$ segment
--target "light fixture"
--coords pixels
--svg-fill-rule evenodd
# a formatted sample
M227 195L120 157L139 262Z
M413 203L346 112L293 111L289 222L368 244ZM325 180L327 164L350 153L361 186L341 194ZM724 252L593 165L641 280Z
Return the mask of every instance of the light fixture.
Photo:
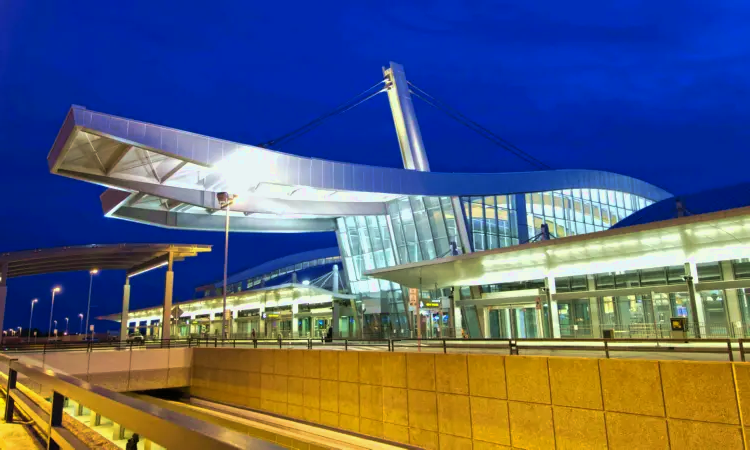
M90 270L90 274L93 275L98 274L99 270L95 268L95 269Z
M167 265L169 261L165 261L161 263L141 270L134 273L128 275L128 279L133 277L144 273L150 271Z
M309 285L310 283L310 281L308 280L303 280L302 283L304 285Z

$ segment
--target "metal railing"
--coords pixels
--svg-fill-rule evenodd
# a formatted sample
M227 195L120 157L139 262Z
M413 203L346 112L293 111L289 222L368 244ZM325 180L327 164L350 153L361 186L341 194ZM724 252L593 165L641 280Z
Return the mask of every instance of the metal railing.
M429 350L443 351L443 353L481 350L485 352L505 353L518 356L522 351L600 352L608 359L611 353L632 352L669 353L673 354L688 353L726 355L729 361L734 361L736 352L743 363L746 359L748 339L637 339L633 338L623 339L560 338L556 339L421 339L334 339L330 341L307 339L258 339L252 340L211 338L195 340L190 343L190 347L228 347L237 348L320 349L331 348L347 350L379 349L387 352Z
M111 391L102 387L90 384L77 378L24 364L4 354L0 354L0 362L6 369L7 384L5 388L6 406L4 413L5 422L13 422L14 411L31 419L44 435L49 449L69 448L76 449L88 448L75 433L63 426L63 410L65 398L69 398L110 419L114 422L165 448L196 449L238 449L242 448L279 449L277 445L159 407L149 403ZM18 381L19 374L31 381L45 386L52 392L49 413L19 388Z
M610 352L647 352L679 354L684 353L724 354L733 362L736 353L741 362L746 360L746 347L750 339L694 339L689 336L684 339L637 338L613 339L591 338L530 338L518 339L496 338L489 339L473 338L464 339L456 338L428 339L403 338L393 339L285 339L281 338L245 339L222 339L211 337L138 342L119 341L91 343L14 344L3 349L6 354L39 352L44 353L67 351L129 351L146 349L208 347L243 348L311 349L375 350L390 351L415 351L424 349L443 352L478 351L514 354L520 354L520 351L599 352L609 359Z

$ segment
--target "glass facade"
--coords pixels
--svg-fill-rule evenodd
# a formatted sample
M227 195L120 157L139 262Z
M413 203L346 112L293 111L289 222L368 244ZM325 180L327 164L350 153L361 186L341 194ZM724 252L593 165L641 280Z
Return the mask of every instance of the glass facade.
M547 223L551 235L557 238L600 231L607 229L632 213L653 203L651 200L624 192L599 189L569 189L564 190L528 193L525 196L529 237L533 237L539 234L542 224Z
M411 263L445 257L451 255L453 247L460 248L457 224L450 197L417 197L413 196L397 199L387 204L388 215L393 227L394 239L398 254L399 264Z
M519 244L516 211L514 203L515 195L493 195L491 196L462 197L461 202L464 209L464 214L468 227L469 238L473 251L490 250Z
M381 318L377 322L377 328L387 335L402 335L409 329L402 296L400 285L383 280L378 280L365 276L363 272L397 265L386 215L380 216L351 216L337 219L337 237L351 293L363 298L379 299L381 306ZM372 322L372 318L366 319L366 323Z
M466 250L461 241L458 222L451 197L407 196L387 202L385 215L338 217L336 224L338 241L351 292L364 298L376 298L381 300L381 330L388 330L388 321L392 322L393 329L408 330L408 316L402 287L387 281L371 279L364 275L366 271L446 257ZM547 223L554 238L605 230L626 216L653 203L651 200L619 191L593 189L572 189L524 194L501 194L459 197L471 251L482 251L522 244L520 236L535 237L543 224ZM591 310L582 303L572 303L563 307L564 320L573 328L591 327ZM657 279L649 281L649 276L667 278L668 273L644 275L639 272L634 280L632 274L610 275L613 286L645 286L649 283L659 283ZM536 288L544 285L543 279L508 286L502 285L483 286L483 292ZM559 284L559 291L587 290L585 277L578 277ZM507 322L519 325L534 315L524 312L523 317L509 316ZM519 233L519 211L526 215L523 233ZM464 319L468 321L471 311L464 311ZM682 282L682 267L677 279ZM526 205L516 205L516 201L524 201Z
M299 272L311 268L334 264L341 261L341 256L332 256L334 257L320 258L303 262L277 269L265 274L227 285L227 292L231 294L258 288L262 285L266 285L280 277L287 275L291 276L292 272ZM203 289L201 297L212 297L222 295L222 286L219 285L209 289Z

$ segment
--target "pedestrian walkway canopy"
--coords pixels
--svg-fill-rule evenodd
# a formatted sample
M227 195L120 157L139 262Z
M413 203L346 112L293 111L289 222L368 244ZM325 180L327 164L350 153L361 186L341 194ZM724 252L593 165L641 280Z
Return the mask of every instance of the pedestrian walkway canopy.
M176 261L181 261L188 257L195 256L199 253L211 251L211 245L169 244L112 244L102 245L71 246L0 253L0 329L2 329L7 291L7 280L12 278L52 273L98 270L126 270L128 278L158 267L164 266Z

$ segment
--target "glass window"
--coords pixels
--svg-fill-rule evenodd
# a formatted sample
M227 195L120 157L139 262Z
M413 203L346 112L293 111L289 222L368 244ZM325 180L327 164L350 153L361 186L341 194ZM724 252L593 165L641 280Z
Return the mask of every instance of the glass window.
M720 266L718 262L713 262L711 263L699 263L696 265L698 276L699 281L722 281L722 274Z
M732 261L733 271L736 279L743 279L750 278L750 259L738 259Z
M649 269L645 269L641 270L641 282L643 286L663 285L667 284L666 279L666 273L664 268L660 267L659 268Z
M553 203L552 196L550 192L545 192L544 194L543 192L544 211L544 215L548 217L554 217L553 208Z
M485 250L484 239L484 233L474 232L473 235L473 242L474 250L476 251L480 251Z
M532 194L532 212L535 214L543 214L542 202L542 198L541 193L536 193Z
M616 203L619 208L624 208L625 204L624 201L623 192L617 191L616 194Z

